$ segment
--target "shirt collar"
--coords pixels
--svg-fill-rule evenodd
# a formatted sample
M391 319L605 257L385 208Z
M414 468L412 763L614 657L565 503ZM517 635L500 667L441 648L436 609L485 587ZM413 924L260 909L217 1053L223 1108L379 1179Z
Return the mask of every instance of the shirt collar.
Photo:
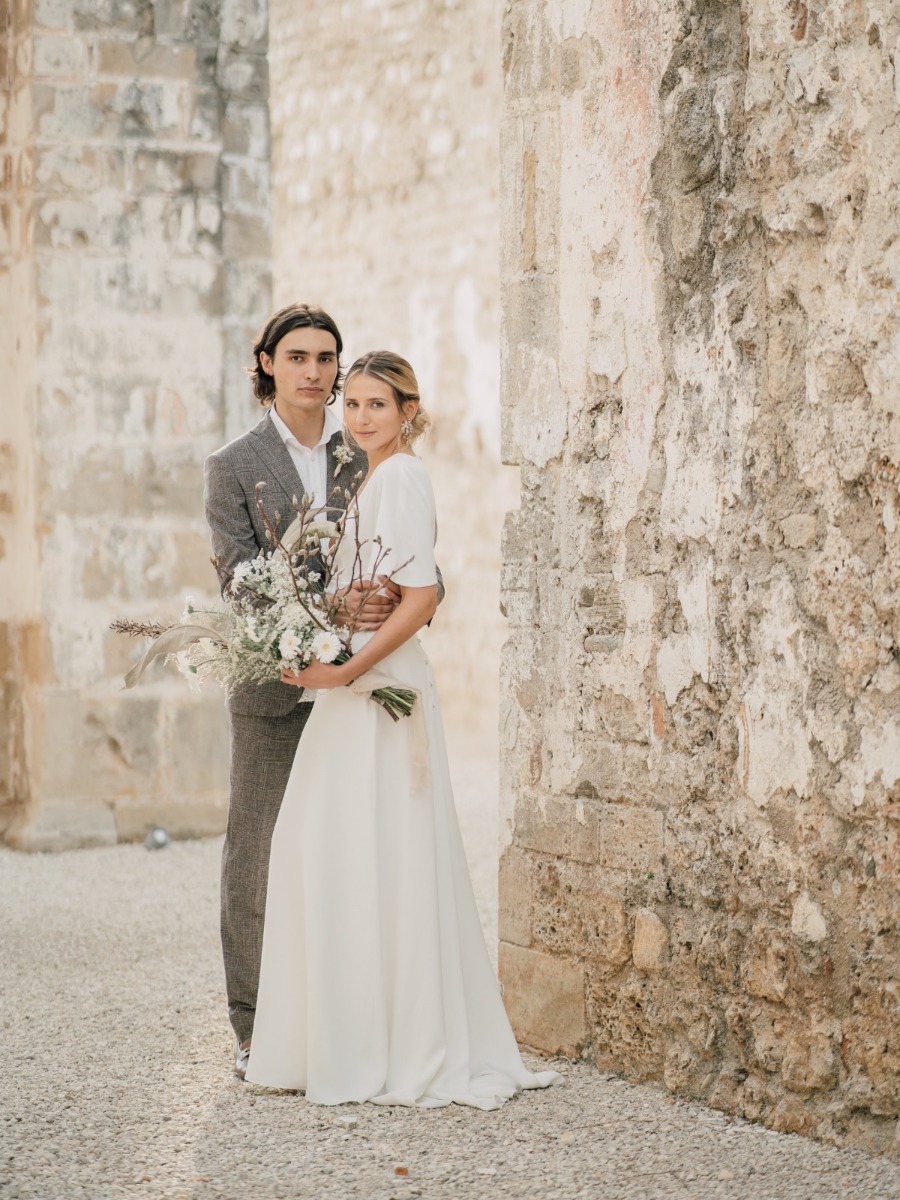
M324 412L324 421L322 434L314 449L327 444L333 435L342 428L342 421L336 410L336 403L325 407ZM279 415L273 405L269 411L273 425L286 445L290 444L309 450L299 442Z

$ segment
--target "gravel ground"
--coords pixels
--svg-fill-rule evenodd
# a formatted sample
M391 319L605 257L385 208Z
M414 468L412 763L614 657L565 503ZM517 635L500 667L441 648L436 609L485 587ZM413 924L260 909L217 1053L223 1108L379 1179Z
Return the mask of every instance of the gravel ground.
M566 1085L516 1098L498 1112L485 1114L456 1107L430 1111L353 1106L331 1109L307 1105L300 1096L241 1085L231 1074L231 1039L224 1011L217 928L217 881L220 840L178 844L153 853L137 845L33 857L0 850L0 1027L4 1032L0 1112L0 1195L6 1200L92 1200L132 1196L256 1200L278 1197L324 1200L451 1200L487 1197L611 1200L697 1197L733 1200L879 1200L900 1197L900 1166L753 1126L603 1074L584 1063L556 1063ZM494 813L485 801L493 765L483 754L457 755L456 784L461 817L490 943L495 939Z

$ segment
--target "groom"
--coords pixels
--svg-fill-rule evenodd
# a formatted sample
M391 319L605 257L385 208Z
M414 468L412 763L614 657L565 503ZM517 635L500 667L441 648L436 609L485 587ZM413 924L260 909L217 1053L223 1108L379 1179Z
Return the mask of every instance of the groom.
M238 564L271 547L255 501L256 484L266 483L260 500L281 534L295 515L293 501L308 497L312 508L344 504L343 491L367 465L365 456L356 446L344 448L339 407L334 405L341 379L340 359L343 343L335 322L322 308L298 303L279 310L267 322L254 347L253 392L268 411L254 428L210 456L205 462L205 504L213 551L224 589ZM242 1079L249 1054L259 977L271 837L301 734L313 705L294 687L275 682L241 687L228 697L231 733L229 814L223 852L221 888L221 930L229 1014L237 1040L235 1070ZM365 599L365 608L357 630L377 630L399 600L399 589L387 582L378 595L357 584L345 603L351 612Z

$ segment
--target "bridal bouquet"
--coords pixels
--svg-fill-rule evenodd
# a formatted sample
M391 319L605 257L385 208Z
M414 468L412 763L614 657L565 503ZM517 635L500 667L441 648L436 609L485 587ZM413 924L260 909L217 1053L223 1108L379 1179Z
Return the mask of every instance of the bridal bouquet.
M209 677L229 690L242 685L279 681L283 669L299 671L315 660L325 663L343 663L351 656L350 642L362 605L354 612L344 612L346 584L362 578L361 549L357 536L350 581L338 581L335 562L346 531L344 521L321 520L321 513L310 509L307 501L295 506L296 518L279 538L275 524L267 517L260 497L265 484L257 484L256 502L273 548L238 566L223 593L225 607L206 611L189 604L180 622L169 626L125 620L113 621L111 629L133 636L149 636L153 642L141 660L125 676L125 687L134 687L154 658L173 660L192 683ZM383 687L371 694L395 721L411 713L416 693L400 687ZM369 579L374 580L387 551L379 545ZM329 584L345 584L329 592Z

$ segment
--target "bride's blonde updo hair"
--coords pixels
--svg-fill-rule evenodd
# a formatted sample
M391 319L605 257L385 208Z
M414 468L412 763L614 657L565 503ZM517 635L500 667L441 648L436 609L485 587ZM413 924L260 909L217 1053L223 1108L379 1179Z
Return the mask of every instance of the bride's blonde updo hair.
M411 401L418 402L419 406L415 418L411 421L412 429L409 439L410 443L419 438L431 425L431 421L421 404L417 379L411 365L399 355L391 351L377 350L363 355L354 361L347 373L344 383L344 391L354 376L363 375L376 379L390 387L400 412L404 404Z

